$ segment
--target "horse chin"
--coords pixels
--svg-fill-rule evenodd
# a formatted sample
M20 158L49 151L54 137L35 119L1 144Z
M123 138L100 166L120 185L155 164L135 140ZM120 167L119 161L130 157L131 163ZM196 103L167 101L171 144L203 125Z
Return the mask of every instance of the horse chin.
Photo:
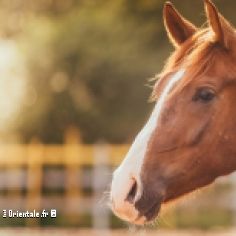
M135 219L135 221L131 223L138 225L143 225L152 223L158 216L160 211L161 205L161 203L159 202L154 203L148 210L147 209L143 215L141 215Z

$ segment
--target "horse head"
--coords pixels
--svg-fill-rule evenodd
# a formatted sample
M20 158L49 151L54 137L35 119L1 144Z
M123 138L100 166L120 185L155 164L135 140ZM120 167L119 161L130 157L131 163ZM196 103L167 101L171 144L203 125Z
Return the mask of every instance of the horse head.
M155 102L155 106L150 118L136 137L121 165L114 171L111 189L111 199L113 212L123 219L136 224L143 224L152 220L157 216L162 205L213 182L217 177L228 174L236 169L236 111L235 107L236 97L236 32L229 22L221 15L213 3L209 0L204 0L208 26L200 29L180 15L171 3L166 3L163 12L164 24L170 40L174 46L175 50L168 60L163 70L158 76L153 91L152 96Z

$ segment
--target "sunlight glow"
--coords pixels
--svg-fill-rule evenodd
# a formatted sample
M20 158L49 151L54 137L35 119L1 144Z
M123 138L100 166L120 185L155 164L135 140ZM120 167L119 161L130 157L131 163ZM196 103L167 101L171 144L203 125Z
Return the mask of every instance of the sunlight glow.
M20 52L16 45L13 41L7 40L1 40L0 43L0 130L6 130L16 117L15 117L17 113L20 109L21 103L23 102L26 86L27 81L26 76L26 69L25 69L23 57Z

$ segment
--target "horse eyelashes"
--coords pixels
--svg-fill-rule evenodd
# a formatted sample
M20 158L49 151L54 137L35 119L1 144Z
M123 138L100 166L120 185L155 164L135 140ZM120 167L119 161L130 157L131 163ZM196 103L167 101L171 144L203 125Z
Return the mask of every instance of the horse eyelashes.
M196 94L193 96L192 100L195 101L201 101L205 103L210 102L215 96L215 94L213 90L208 88L202 88L198 90L197 90Z

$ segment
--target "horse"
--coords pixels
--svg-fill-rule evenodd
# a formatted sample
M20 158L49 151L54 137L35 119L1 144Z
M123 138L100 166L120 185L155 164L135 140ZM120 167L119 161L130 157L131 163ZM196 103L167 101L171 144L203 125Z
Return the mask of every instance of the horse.
M236 43L236 31L230 23L219 11L211 0L204 0L204 5L207 21L204 27L199 28L182 16L170 2L165 3L163 11L164 25L168 36L175 49L169 58L162 72L157 76L153 88L152 97L155 102L154 108L147 122L136 137L120 166L113 172L110 195L111 208L115 215L126 221L134 224L141 225L151 222L158 216L162 206L198 189L208 185L215 181L218 177L228 175L236 169Z

